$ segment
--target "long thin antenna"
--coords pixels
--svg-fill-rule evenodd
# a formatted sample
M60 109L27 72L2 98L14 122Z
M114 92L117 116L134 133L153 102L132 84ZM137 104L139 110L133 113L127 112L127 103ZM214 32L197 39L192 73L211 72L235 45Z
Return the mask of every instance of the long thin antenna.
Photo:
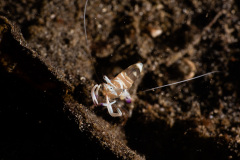
M162 88L173 85L182 83L196 79L200 78L201 77L207 76L207 75L220 72L221 71L214 71L201 75L188 79L181 81L180 81L173 83L161 86L156 87L149 89L141 91L140 92L154 91L154 90Z
M87 48L89 49L88 41L87 37L86 22L86 13L88 0L86 0L85 6L84 9L84 27L85 37ZM92 65L93 65L94 71L95 74L98 80L99 81L100 81L95 68L93 64L93 58L90 52L90 57Z
M85 6L84 9L84 27L85 37L87 48L88 46L87 34L86 27L86 20L85 16L86 18L86 13L88 0L86 0Z

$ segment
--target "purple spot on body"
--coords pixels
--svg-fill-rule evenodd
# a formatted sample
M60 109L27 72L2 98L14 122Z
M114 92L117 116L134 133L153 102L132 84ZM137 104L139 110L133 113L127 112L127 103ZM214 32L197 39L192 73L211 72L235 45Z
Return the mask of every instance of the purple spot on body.
M103 103L100 103L100 106L103 106Z
M126 103L131 103L131 99L126 99Z

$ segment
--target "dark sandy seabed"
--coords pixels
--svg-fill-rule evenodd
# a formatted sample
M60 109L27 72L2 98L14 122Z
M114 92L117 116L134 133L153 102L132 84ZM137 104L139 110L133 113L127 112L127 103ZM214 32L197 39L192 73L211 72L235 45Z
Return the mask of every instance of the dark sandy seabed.
M86 44L83 26L83 13L85 1L81 0L38 0L0 0L0 7L0 115L1 134L0 139L0 159L55 159L59 158L68 159L160 159L211 160L240 159L240 73L240 19L240 0L221 1L217 0L184 0L180 1L172 0L149 1L139 0L132 1L126 0L89 0L86 19L87 24L88 46ZM118 101L118 105L124 113L124 117L114 118L107 113L106 107L93 106L90 91L94 84L103 83L102 75L113 77L124 69L139 61L144 64L144 70L131 89L134 100L133 104L125 104ZM218 70L222 72L189 82L157 90L153 92L139 92L142 90L186 79L212 71Z

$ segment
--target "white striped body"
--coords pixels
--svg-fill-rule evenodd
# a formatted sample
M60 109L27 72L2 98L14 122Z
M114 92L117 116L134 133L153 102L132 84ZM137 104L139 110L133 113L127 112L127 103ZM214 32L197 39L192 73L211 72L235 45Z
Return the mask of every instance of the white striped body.
M126 69L120 73L113 79L108 83L103 83L103 94L111 99L114 99L119 97L121 100L126 99L131 99L129 92L128 94L128 89L131 88L131 87L133 83L139 76L142 70L143 64L140 62L130 66Z

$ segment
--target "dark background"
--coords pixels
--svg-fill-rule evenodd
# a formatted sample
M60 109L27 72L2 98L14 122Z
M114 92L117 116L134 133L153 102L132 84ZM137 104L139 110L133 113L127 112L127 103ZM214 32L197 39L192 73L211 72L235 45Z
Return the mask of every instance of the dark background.
M1 94L0 109L0 124L1 128L0 145L0 159L41 159L45 158L80 159L209 159L239 159L240 112L239 95L239 87L240 77L238 72L240 68L239 57L240 52L239 43L240 32L239 9L240 5L237 0L221 1L171 1L167 0L157 1L105 1L92 0L88 1L86 20L88 40L88 46L85 40L83 24L83 14L85 1L33 1L29 0L15 1L0 1L0 90ZM121 104L126 116L118 118L110 117L105 108L92 106L90 91L94 84L103 82L102 75L113 77L124 69L139 61L144 64L144 71L130 91L135 101L132 105ZM216 70L221 72L183 84L173 86L152 92L140 92L142 90L186 79ZM161 34L155 37L151 34L156 30L161 30ZM133 112L131 116L127 113Z

